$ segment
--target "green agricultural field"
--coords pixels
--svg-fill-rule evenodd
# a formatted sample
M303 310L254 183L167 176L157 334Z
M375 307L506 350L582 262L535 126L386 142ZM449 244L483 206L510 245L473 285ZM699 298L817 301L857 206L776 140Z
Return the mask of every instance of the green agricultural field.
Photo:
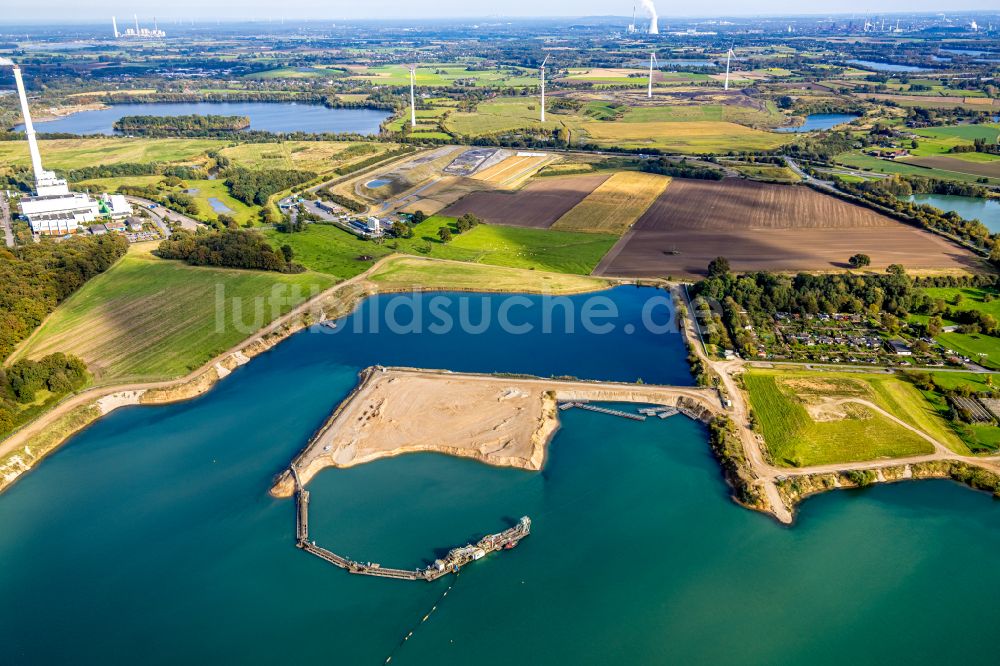
M226 147L219 153L238 165L251 169L293 169L311 171L320 174L330 172L342 165L355 160L366 159L378 153L397 148L397 144L379 143L362 143L323 141L286 141L284 142L250 143Z
M243 78L264 80L283 79L300 79L333 78L342 77L347 74L346 70L334 68L314 67L287 67L248 74Z
M543 127L556 130L560 125L560 121L574 117L548 111L546 124L540 123L540 112L537 98L516 98L500 98L480 103L475 112L453 112L445 121L445 128L454 134L462 136L474 136L518 129Z
M910 175L972 183L978 183L979 176L952 171L923 167L907 163L903 161L882 159L857 152L841 153L835 157L835 162L855 169L871 171L876 173ZM991 183L1000 183L1000 179L990 178Z
M134 186L143 187L157 184L163 180L164 176L160 175L150 175L148 176L127 176L107 178L99 178L82 181L73 184L82 187L86 187L104 192L116 192L120 186Z
M933 453L933 446L920 436L859 401L871 403L961 453L968 453L969 449L913 385L895 376L885 375L767 370L753 369L746 376L746 383L755 417L776 465L803 466Z
M40 152L47 168L67 170L106 164L164 162L183 164L201 163L207 151L222 147L226 142L212 139L135 139L113 138L82 138L78 139L60 139L40 141ZM0 142L0 165L29 166L27 142L19 141Z
M329 276L310 272L294 275L263 272L193 267L174 261L159 260L148 253L155 243L131 247L129 253L111 269L87 282L81 289L59 306L34 334L17 356L39 357L57 351L76 354L88 364L98 383L180 377L237 344L267 323L336 282Z
M414 236L409 239L391 239L379 244L361 239L332 225L310 224L304 232L287 235L272 231L266 232L275 245L289 244L295 252L295 259L312 270L342 278L352 277L364 271L380 258L396 252L434 258L565 273L589 274L618 238L614 235L582 233L481 225L465 233L456 235L446 244L438 239L438 230L443 226L453 226L453 218L435 216L414 227Z
M941 334L936 338L938 342L948 348L977 362L990 369L1000 369L1000 339L983 334L974 335L955 332ZM932 298L942 300L954 310L974 310L986 313L1000 320L1000 294L992 290L976 288L925 288L925 293ZM961 293L962 301L958 305L953 304L955 297ZM927 317L920 317L913 320L925 322ZM952 325L956 322L946 321L944 325Z
M370 280L386 290L437 289L451 289L558 294L576 293L606 288L611 285L607 281L596 278L540 271L476 264L450 262L412 257L399 257L386 263L370 276Z
M911 130L915 134L926 137L943 139L952 138L959 139L966 143L971 143L976 139L983 139L989 142L996 143L1000 137L1000 125L990 124L968 124L963 125L923 128Z
M686 105L668 105L652 107L639 107L629 110L622 118L622 122L639 123L672 122L703 122L712 121L771 127L781 126L787 119L771 104L764 110L736 105L712 104L688 104Z
M421 63L416 72L416 86L445 86L454 85L456 81L473 80L477 86L494 86L515 87L536 85L538 80L536 74L527 69L504 67L499 69L469 70L470 65L449 63ZM352 78L366 79L377 85L400 86L408 86L410 81L409 71L405 65L385 65L372 67L351 67L350 71Z

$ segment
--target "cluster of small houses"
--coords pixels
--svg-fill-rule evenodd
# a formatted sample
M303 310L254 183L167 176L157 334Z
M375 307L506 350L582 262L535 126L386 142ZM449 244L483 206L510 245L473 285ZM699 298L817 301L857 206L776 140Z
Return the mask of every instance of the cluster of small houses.
M801 315L784 312L774 314L776 338L792 345L811 347L841 347L864 357L840 358L829 353L818 357L821 362L839 363L843 362L875 364L879 362L878 356L886 354L900 358L899 365L911 365L907 358L914 356L913 346L901 338L887 339L869 328L862 315L841 313L831 314ZM840 334L823 331L789 331L788 323L794 321L814 321L858 325ZM929 361L925 365L937 367L946 365L945 361L954 365L971 362L970 358L957 356L953 350L939 348L933 338L926 337L920 339L941 354L942 360ZM775 357L761 344L757 355L761 358Z

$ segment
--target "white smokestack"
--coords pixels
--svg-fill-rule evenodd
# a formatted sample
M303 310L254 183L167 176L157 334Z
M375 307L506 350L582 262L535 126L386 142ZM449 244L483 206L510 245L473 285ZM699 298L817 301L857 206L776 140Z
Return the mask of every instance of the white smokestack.
M32 122L28 102L20 68L14 64L13 71L17 89L19 96L25 128L25 133L28 141L31 160L34 174L36 181L41 180L44 176L44 172Z
M658 34L658 14L652 0L641 0L641 4L644 11L650 19L648 30L648 34Z
M116 21L116 17L112 17L113 26L113 30L115 39L117 39L121 36L118 30Z

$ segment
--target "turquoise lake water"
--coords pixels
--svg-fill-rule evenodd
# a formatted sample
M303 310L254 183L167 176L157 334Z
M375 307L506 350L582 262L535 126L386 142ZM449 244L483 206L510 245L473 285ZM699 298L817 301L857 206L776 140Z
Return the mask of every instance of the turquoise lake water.
M381 123L390 116L389 112L373 109L333 109L317 104L250 102L199 102L195 103L153 103L117 104L105 109L80 112L52 120L34 123L36 131L43 133L66 133L83 135L100 134L114 134L113 124L123 116L142 115L165 116L193 115L218 115L245 116L250 118L250 129L283 133L296 132L377 134ZM17 125L14 130L23 131L23 125Z
M570 337L504 333L398 334L355 332L354 322L386 322L394 300L370 299L332 335L304 332L257 358L198 399L174 405L120 409L84 431L0 498L0 639L6 664L279 664L302 660L341 664L487 664L840 664L981 662L996 650L992 629L999 619L1000 571L994 566L1000 543L1000 503L949 482L924 482L824 495L806 502L797 526L789 529L734 504L707 447L704 426L680 417L638 423L578 410L566 412L541 473L505 470L439 455L418 454L320 474L312 481L311 534L317 542L352 557L405 567L420 566L446 548L502 528L523 514L533 517L533 533L514 550L491 556L433 584L354 577L294 548L294 503L266 495L272 480L355 383L358 370L375 359L436 367L559 374L571 367L580 376L688 381L679 336L624 333L656 291L623 287L606 293L619 310L619 331ZM486 297L463 293L476 306ZM525 322L540 324L525 307ZM483 312L500 312L494 299Z
M1000 200L951 195L923 194L916 194L908 197L909 201L923 204L927 204L944 211L954 211L967 220L977 219L981 222L993 233L1000 232Z

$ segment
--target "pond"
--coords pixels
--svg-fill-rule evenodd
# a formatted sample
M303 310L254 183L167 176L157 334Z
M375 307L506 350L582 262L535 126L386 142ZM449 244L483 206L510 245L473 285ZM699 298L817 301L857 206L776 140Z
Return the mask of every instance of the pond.
M853 121L860 116L853 114L825 113L827 114L810 114L806 116L803 124L798 126L777 128L773 131L784 133L799 133L820 130L827 130L839 125Z
M963 218L968 220L977 219L985 225L991 232L996 233L1000 232L1000 200L951 195L927 194L915 194L906 199L912 202L930 205L946 212L953 211L959 214Z
M193 103L155 103L117 104L105 109L83 111L53 120L35 122L35 129L41 133L65 133L82 135L97 134L114 134L113 124L123 116L142 115L165 116L192 115L210 115L243 116L250 118L250 129L282 133L298 132L315 133L353 133L369 135L377 134L381 123L392 115L385 111L373 109L333 109L317 104L249 102L197 102ZM15 130L22 131L24 125L17 125Z
M228 206L216 197L209 197L208 202L214 212L219 213L230 213L233 211Z
M375 189L387 185L391 184L393 181L390 179L381 179L374 179L365 183L365 187L371 189Z

